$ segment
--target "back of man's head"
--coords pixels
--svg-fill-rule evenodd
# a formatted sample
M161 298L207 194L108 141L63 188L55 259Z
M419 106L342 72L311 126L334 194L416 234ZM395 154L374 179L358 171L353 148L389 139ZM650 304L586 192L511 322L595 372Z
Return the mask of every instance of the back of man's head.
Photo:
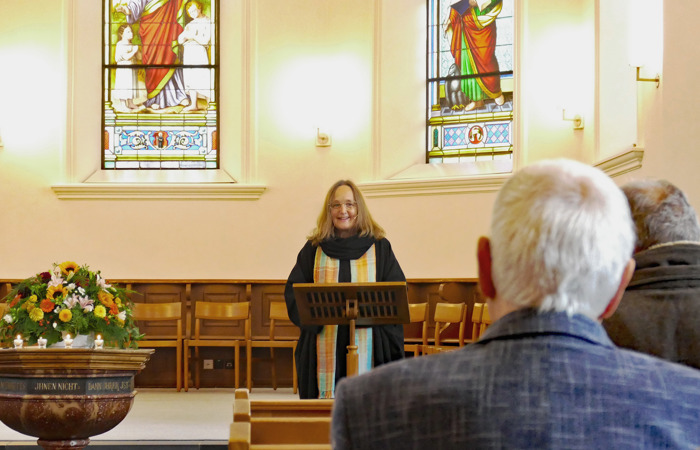
M623 272L633 252L634 232L630 214L624 195L611 179L598 169L574 161L561 159L540 162L527 167L514 174L501 190L495 202L491 228L491 249L493 281L498 299L519 307L538 307L541 311L552 310L583 314L595 319L601 315L619 287Z
M658 244L680 241L700 241L700 229L696 212L689 203L684 193L674 185L665 180L639 180L625 184L622 189L628 200L637 233L636 251L641 251Z

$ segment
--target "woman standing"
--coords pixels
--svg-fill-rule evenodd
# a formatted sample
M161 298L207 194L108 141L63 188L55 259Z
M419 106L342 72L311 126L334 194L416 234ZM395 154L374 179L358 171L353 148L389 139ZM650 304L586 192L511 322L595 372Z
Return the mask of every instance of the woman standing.
M316 227L299 253L296 263L289 276L285 290L285 298L290 318L301 330L295 357L299 381L300 398L333 398L336 382L346 375L346 349L349 342L349 327L344 325L301 326L293 288L293 283L376 282L405 281L405 277L382 228L372 218L361 193L352 181L340 180L331 187L326 196ZM363 373L374 367L403 357L403 325L381 325L356 328L360 364L358 372Z

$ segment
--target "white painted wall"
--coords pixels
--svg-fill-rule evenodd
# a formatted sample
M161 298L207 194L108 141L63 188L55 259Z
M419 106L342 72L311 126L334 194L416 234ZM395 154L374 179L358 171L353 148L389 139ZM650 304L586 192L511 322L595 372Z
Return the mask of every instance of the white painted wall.
M383 180L423 160L423 141L425 9L423 0L244 0L222 0L222 70L221 141L228 170L239 180L268 186L259 201L173 200L59 200L50 188L52 184L83 181L99 163L100 127L100 2L95 0L0 0L0 128L5 145L0 151L0 278L23 278L66 259L91 266L111 278L196 278L285 279L307 234L313 227L327 188L340 177L362 182ZM596 139L596 120L587 120L583 132L574 132L561 118L561 100L573 98L587 118L594 118L597 76L595 48L595 1L556 2L519 0L523 48L520 52L519 164L561 155L591 162L600 157L597 145L613 127L606 127ZM487 233L494 192L368 199L373 215L384 227L408 278L476 277L475 244L478 235ZM698 46L693 44L700 33L691 21L700 14L700 4L684 0L666 4L665 56L661 89L651 93L652 115L644 128L645 150L644 168L621 178L662 175L677 183L700 203L700 184L694 181L694 168L699 158L693 150L699 134L694 123L692 81L698 76ZM326 121L333 134L332 148L316 148L312 139L316 121ZM302 69L312 69L310 78L297 78ZM313 117L319 107L328 114ZM242 22L248 10L251 24ZM250 26L249 43L244 32Z

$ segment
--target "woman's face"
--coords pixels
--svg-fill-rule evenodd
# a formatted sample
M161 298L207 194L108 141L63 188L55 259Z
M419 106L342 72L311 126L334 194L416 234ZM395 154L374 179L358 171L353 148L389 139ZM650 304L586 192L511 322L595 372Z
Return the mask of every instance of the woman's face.
M330 202L330 210L336 234L337 237L346 238L356 234L357 205L351 188L345 184L337 188Z

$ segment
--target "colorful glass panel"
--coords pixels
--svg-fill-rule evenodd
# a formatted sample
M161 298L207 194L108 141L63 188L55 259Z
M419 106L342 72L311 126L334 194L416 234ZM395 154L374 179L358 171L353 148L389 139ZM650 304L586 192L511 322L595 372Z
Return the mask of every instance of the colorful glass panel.
M219 169L218 132L218 0L104 0L103 75L104 99L102 169Z
M426 161L432 163L446 163L503 159L511 159L513 150L513 78L514 0L428 0L427 81L427 146Z

